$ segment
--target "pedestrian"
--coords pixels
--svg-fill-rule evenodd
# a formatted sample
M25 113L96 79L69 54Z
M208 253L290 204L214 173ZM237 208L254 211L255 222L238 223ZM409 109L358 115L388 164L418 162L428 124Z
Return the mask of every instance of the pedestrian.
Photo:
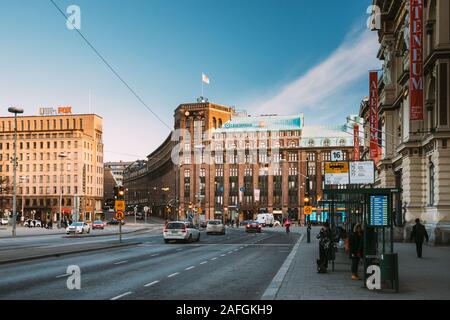
M420 219L417 218L415 221L416 224L413 226L411 235L410 239L413 240L416 244L416 248L417 256L418 258L422 258L422 249L423 243L425 238L427 242L429 241L429 237L427 232L424 226L420 223Z
M236 227L239 228L239 218L236 218Z
M53 222L51 219L48 223L48 227L49 229L53 229Z
M36 220L33 220L33 227L36 227Z
M349 245L350 257L352 261L351 268L352 276L352 280L360 280L358 273L358 269L359 263L363 253L363 231L360 223L355 225L353 232L350 236L349 241Z
M330 255L330 251L332 244L332 235L329 227L329 223L325 222L319 234L317 235L317 239L319 239L319 258L317 262L318 273L327 273L328 261Z

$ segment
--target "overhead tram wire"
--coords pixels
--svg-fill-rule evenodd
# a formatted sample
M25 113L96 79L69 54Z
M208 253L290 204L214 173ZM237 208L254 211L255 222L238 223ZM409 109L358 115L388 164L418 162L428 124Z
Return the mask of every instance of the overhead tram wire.
M76 26L72 23L76 31L83 39L86 43L95 53L102 61L111 71L128 89L148 111L149 111L165 126L172 132L172 128L157 115L143 100L119 74L111 65L100 53L87 39ZM54 0L49 0L65 19L67 22L68 18L61 8L56 4Z

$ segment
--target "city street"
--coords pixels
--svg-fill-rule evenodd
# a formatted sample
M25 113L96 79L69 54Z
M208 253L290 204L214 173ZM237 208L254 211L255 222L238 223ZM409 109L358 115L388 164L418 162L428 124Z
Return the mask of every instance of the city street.
M63 256L56 258L48 258L21 263L0 265L0 273L5 276L0 277L0 299L189 299L219 300L224 299L260 299L264 292L291 251L300 235L292 233L288 235L282 232L266 231L260 234L256 233L247 234L241 229L228 229L226 236L201 234L200 243L178 244L165 244L161 235L141 234L126 237L126 241L142 242L141 244L129 247ZM70 265L78 265L81 269L81 290L68 290L66 286L66 268ZM108 238L101 241L112 240Z

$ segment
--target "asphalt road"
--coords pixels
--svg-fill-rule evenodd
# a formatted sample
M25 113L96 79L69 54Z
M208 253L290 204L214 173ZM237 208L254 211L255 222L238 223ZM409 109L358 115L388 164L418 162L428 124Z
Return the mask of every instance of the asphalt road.
M184 299L224 300L231 299L259 299L278 271L298 239L298 234L287 235L282 232L264 231L260 234L247 234L241 229L228 229L226 235L207 235L202 231L200 243L164 244L162 235L142 234L130 235L126 238L143 243L130 247L64 256L3 265L0 266L0 299L97 299L101 300L120 299L159 299L163 300ZM66 270L69 265L78 265L81 271L81 290L69 290L66 285L68 277ZM74 241L82 241L78 239L68 239Z

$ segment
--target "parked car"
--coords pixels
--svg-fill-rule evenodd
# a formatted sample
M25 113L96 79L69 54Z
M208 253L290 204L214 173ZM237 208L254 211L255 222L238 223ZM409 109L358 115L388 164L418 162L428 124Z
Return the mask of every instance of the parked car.
M261 213L257 215L256 221L258 221L263 227L270 226L268 227L273 227L274 225L274 219L275 221L273 214L269 213Z
M114 218L112 219L111 220L107 222L107 224L112 225L119 225L120 221ZM121 222L122 226L123 224L124 226L125 222L123 219Z
M105 223L103 221L99 220L95 220L92 224L92 229L99 229L103 230L105 226Z
M198 242L200 239L200 232L191 222L177 221L169 222L164 228L163 232L163 236L165 243L167 243L172 240L178 241L179 240L186 242L190 242L194 241Z
M211 234L213 233L225 235L226 232L225 227L225 226L221 220L208 220L206 226L206 232L207 234Z
M69 234L71 233L82 234L86 232L86 233L90 233L91 228L87 223L83 222L75 222L70 225L70 226L66 228L66 233Z
M35 218L35 220L29 219L24 222L24 226L29 227L41 227L42 223L40 220L36 220Z
M275 220L273 224L274 227L280 227L281 226L281 222L277 220Z
M7 218L1 218L0 221L0 225L8 225L9 221Z
M262 228L261 224L257 221L250 221L246 226L246 232L256 232L261 233L261 228Z

